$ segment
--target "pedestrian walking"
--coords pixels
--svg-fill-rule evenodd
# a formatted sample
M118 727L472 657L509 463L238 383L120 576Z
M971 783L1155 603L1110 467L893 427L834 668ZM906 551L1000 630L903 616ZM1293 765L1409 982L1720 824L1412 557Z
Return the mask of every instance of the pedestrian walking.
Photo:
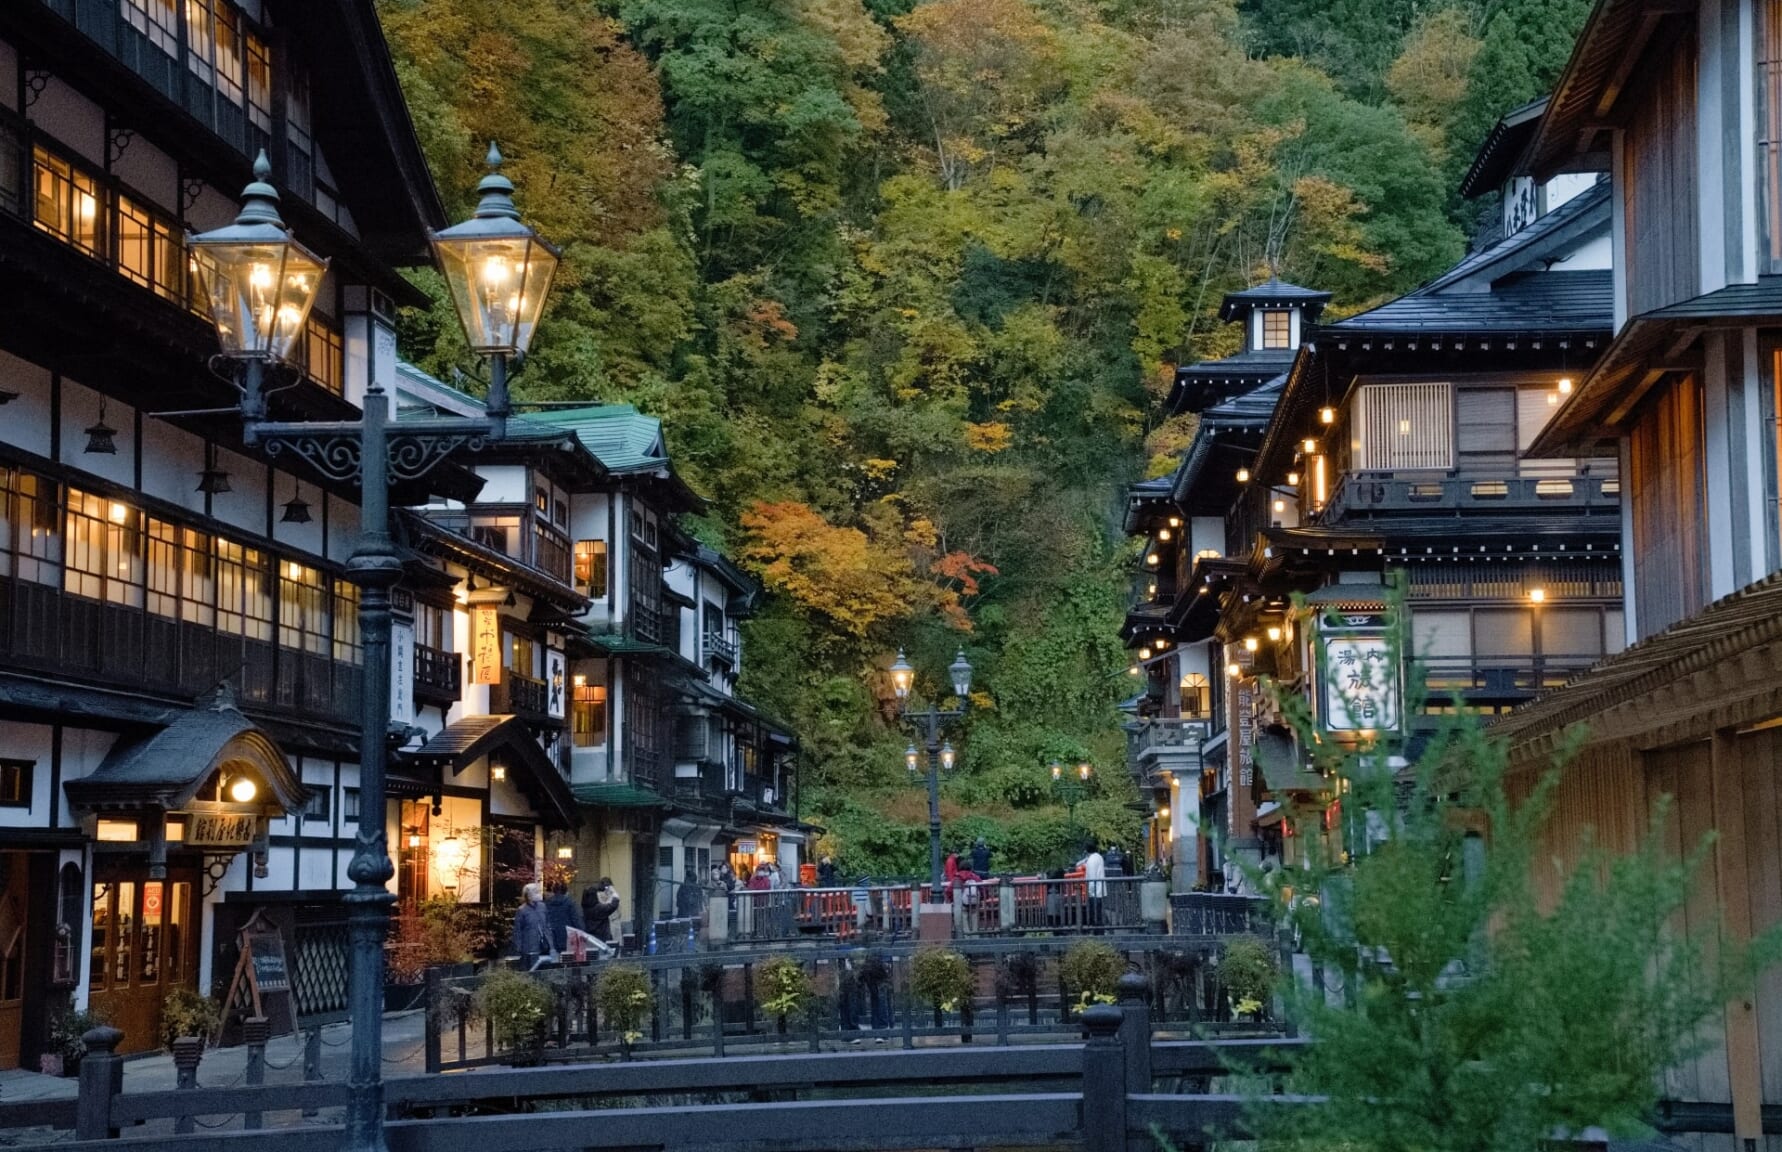
M615 937L614 921L620 906L620 899L609 877L602 877L598 882L584 891L582 898L582 907L587 931L610 946L620 943Z
M676 914L681 918L691 919L700 917L705 912L705 894L698 882L696 872L692 867L688 867L676 898Z
M549 925L552 946L559 955L568 949L568 929L572 927L585 931L586 925L582 911L568 895L568 885L561 881L551 883L544 907Z
M991 850L985 838L979 837L975 841L971 854L971 869L979 878L988 878L991 873Z
M519 957L528 971L536 969L542 964L555 959L548 916L543 906L544 892L541 885L535 882L524 886L522 904L516 915L511 945L513 953Z
M831 857L824 855L820 860L817 871L818 886L824 888L831 888L837 886L838 880L837 869Z

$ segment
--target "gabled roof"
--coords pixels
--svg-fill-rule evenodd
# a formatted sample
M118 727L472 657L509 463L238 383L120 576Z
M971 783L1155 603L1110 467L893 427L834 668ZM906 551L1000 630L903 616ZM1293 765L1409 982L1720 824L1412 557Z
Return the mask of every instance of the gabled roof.
M1224 297L1220 312L1220 319L1230 322L1240 318L1240 314L1252 308L1274 306L1285 307L1298 306L1306 310L1309 319L1314 317L1331 298L1331 294L1282 281L1277 277L1272 277L1263 283L1244 290L1228 293Z
M1657 35L1667 16L1688 27L1696 21L1695 4L1682 5L1673 0L1596 0L1552 95L1536 136L1528 146L1526 169L1539 179L1564 171L1608 170L1608 155L1597 147L1603 134L1618 117L1617 103L1627 88L1641 79L1636 66L1649 43L1667 41Z
M1606 269L1573 272L1517 273L1501 281L1489 292L1461 292L1417 291L1326 329L1327 337L1346 332L1449 333L1523 333L1601 331L1606 335L1612 326L1613 292L1612 273Z
M1503 115L1490 130L1459 187L1460 196L1469 199L1497 190L1514 171L1518 162L1538 129L1550 98L1542 96Z
M1267 382L1291 368L1296 353L1294 349L1267 349L1246 351L1217 360L1199 362L1177 368L1166 404L1171 414L1203 410L1235 394Z
M484 755L495 758L515 772L513 783L526 795L544 823L552 828L573 828L579 824L579 816L568 783L531 734L530 729L514 715L480 715L460 718L430 738L420 749L404 754L405 761L433 768L449 768L455 775Z
M519 418L523 421L571 430L615 475L668 469L670 465L659 419L641 414L630 404L611 404L528 413Z
M1521 229L1463 258L1458 264L1413 291L1413 295L1455 290L1487 291L1494 281L1516 272L1544 266L1549 259L1560 259L1564 251L1610 225L1610 182L1602 181L1543 215Z

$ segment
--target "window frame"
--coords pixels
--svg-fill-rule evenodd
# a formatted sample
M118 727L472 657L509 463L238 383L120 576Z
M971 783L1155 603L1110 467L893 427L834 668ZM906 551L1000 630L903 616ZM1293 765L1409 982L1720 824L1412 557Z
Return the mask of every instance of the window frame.
M0 808L31 809L34 789L36 761L19 758L0 758ZM9 780L15 782L16 787L7 787Z

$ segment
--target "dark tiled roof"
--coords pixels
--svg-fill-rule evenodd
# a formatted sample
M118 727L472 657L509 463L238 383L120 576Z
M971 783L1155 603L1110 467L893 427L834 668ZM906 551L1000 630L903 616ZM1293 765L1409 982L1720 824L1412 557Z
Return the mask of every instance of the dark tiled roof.
M1282 281L1277 277L1271 277L1268 281L1250 288L1226 294L1220 312L1221 319L1228 321L1237 319L1240 309L1274 304L1283 305L1298 305L1316 310L1331 299L1331 294Z
M1470 199L1497 189L1514 170L1516 164L1534 136L1548 105L1548 97L1543 96L1507 113L1497 121L1481 146L1459 188L1462 197Z
M1260 421L1265 424L1271 418L1285 385L1286 377L1284 372L1259 387L1229 399L1207 410L1202 419L1217 424L1246 424Z
M1199 362L1179 367L1176 373L1178 380L1183 378L1230 379L1266 378L1280 373L1290 366L1295 353L1294 349L1266 349L1246 351L1217 360Z
M447 768L455 773L484 755L499 755L504 765L517 770L514 782L528 798L547 827L574 828L580 821L568 783L534 738L525 723L510 714L462 717L431 737L421 749L403 755L406 762L434 768Z
M275 742L237 709L226 695L219 694L198 707L182 712L160 731L136 741L121 740L91 774L66 783L69 801L78 807L159 807L168 811L185 806L219 767L226 755L249 764L271 793L271 800L288 811L301 807L308 795Z
M1489 292L1415 292L1325 329L1329 337L1347 332L1508 333L1611 329L1613 312L1612 273L1606 270L1519 273L1501 282Z
M1576 170L1580 162L1599 162L1589 155L1604 125L1613 122L1616 99L1626 87L1626 65L1635 62L1660 27L1647 0L1596 0L1552 95L1535 139L1529 144L1527 169L1539 179L1561 171ZM1694 20L1693 6L1688 14L1678 13L1681 20Z
M1548 212L1512 234L1471 254L1415 292L1438 292L1462 281L1486 275L1496 277L1528 268L1531 263L1549 254L1548 249L1562 246L1578 233L1587 233L1608 224L1610 205L1610 184L1604 180Z
M1782 276L1760 276L1755 283L1729 285L1716 291L1646 313L1640 318L1658 320L1772 318L1782 316Z

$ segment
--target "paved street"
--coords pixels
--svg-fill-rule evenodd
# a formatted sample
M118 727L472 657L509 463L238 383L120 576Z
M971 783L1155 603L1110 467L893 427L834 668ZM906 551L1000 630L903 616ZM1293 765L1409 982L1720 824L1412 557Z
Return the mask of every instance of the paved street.
M423 1012L410 1011L386 1016L384 1028L385 1076L393 1078L422 1072ZM0 1071L0 1103L74 1098L79 1085L76 1079L51 1077L22 1070ZM125 1093L170 1090L178 1086L172 1056L163 1050L126 1061L124 1087ZM222 1088L240 1085L245 1078L246 1048L237 1046L207 1052L197 1074L200 1087ZM303 1074L301 1037L291 1035L273 1038L267 1047L267 1084L301 1083ZM322 1075L327 1081L346 1081L351 1024L344 1022L322 1028ZM0 1130L0 1146L21 1146L71 1140L72 1133L41 1128ZM268 1125L303 1122L296 1112L268 1115ZM240 1127L240 1116L213 1122L216 1128ZM325 1110L314 1122L329 1122L335 1110Z

